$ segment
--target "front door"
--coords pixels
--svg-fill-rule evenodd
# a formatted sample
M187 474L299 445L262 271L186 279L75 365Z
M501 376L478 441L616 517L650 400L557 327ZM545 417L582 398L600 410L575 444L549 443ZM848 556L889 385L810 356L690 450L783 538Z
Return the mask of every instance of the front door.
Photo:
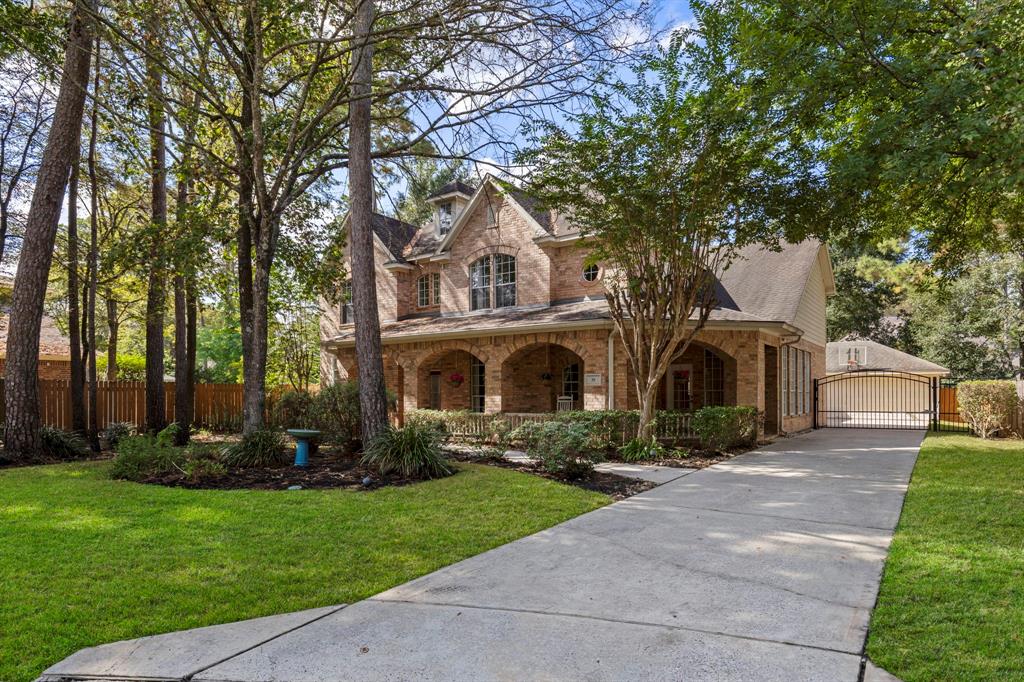
M429 407L433 410L441 410L441 371L431 371L429 377Z
M666 384L666 409L671 410L683 411L692 409L692 364L674 364L669 367L668 380Z

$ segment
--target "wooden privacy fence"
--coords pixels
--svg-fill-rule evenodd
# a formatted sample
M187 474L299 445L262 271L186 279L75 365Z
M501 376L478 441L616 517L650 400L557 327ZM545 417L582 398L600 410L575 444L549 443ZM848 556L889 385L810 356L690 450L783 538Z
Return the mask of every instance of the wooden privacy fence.
M195 384L194 425L214 430L236 430L241 428L243 386L239 384ZM140 426L145 423L145 383L121 381L110 382L102 381L97 384L97 423L101 429L114 422L128 422ZM41 380L39 384L41 417L43 424L67 430L71 428L70 385L69 380ZM174 419L175 395L175 382L165 382L165 418L168 423ZM0 421L5 421L4 381L0 378Z

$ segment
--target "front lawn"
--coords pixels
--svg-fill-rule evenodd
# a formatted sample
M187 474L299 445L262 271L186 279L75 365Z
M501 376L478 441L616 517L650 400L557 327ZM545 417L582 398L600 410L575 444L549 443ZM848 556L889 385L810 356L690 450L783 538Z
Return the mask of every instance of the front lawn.
M1019 441L986 441L960 434L930 434L922 447L885 570L878 605L872 617L868 656L877 664L905 680L1024 680L1024 444Z
M607 504L606 496L529 475L491 467L461 464L459 475L440 480L367 492L332 490L306 491L191 490L108 480L105 462L1 470L0 475L0 681L31 680L49 665L86 646L140 636L358 600L418 576Z

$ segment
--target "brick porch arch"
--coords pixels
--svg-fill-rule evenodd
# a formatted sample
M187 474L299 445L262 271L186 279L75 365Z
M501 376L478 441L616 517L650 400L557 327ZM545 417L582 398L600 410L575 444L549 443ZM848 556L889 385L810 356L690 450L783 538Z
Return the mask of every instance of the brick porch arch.
M493 363L493 351L491 347L482 345L477 340L463 339L449 339L444 341L428 343L424 342L403 346L400 352L394 353L403 370L403 379L400 398L406 411L429 406L429 373L436 361L450 354L463 354L477 359L484 364L486 372ZM465 367L457 370L463 375L465 380L462 386L451 388L458 388L457 395L451 395L458 406L446 407L442 401L443 409L468 409L470 373L469 358L463 357ZM488 375L485 380L485 386L491 380ZM449 375L456 369L453 367L449 369ZM445 368L441 367L440 371L444 372Z

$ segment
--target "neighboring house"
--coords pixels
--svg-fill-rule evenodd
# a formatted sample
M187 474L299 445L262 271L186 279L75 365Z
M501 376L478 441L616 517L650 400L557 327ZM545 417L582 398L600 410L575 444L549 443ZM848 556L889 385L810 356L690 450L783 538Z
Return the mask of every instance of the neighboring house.
M867 372L905 372L930 377L944 377L949 375L950 371L942 366L877 342L864 339L845 339L837 342L829 342L826 347L826 374L831 375L852 371Z
M70 350L69 339L58 327L54 319L44 313L41 324L39 348L39 365L38 374L40 379L70 379ZM9 326L9 304L13 281L12 277L0 275L0 377L4 376L6 361L6 349Z
M569 409L632 409L638 407L633 377L605 301L600 266L584 266L587 246L571 223L546 210L521 191L488 177L479 189L453 182L427 199L436 208L432 222L419 228L384 216L374 216L377 289L387 384L398 395L400 408L462 409L480 412L533 413ZM719 305L693 345L673 361L658 397L660 409L693 410L705 405L750 405L764 411L766 435L803 430L812 426L812 381L825 374L826 300L835 290L827 248L816 241L784 245L779 253L751 246L719 277ZM352 306L333 306L322 320L322 382L356 378ZM343 297L352 289L347 281L341 284Z
M39 367L38 372L39 378L45 380L70 378L70 350L68 338L60 331L55 322L50 316L44 315L41 323L39 350ZM6 352L9 318L9 313L0 311L0 378L4 375L6 360Z

